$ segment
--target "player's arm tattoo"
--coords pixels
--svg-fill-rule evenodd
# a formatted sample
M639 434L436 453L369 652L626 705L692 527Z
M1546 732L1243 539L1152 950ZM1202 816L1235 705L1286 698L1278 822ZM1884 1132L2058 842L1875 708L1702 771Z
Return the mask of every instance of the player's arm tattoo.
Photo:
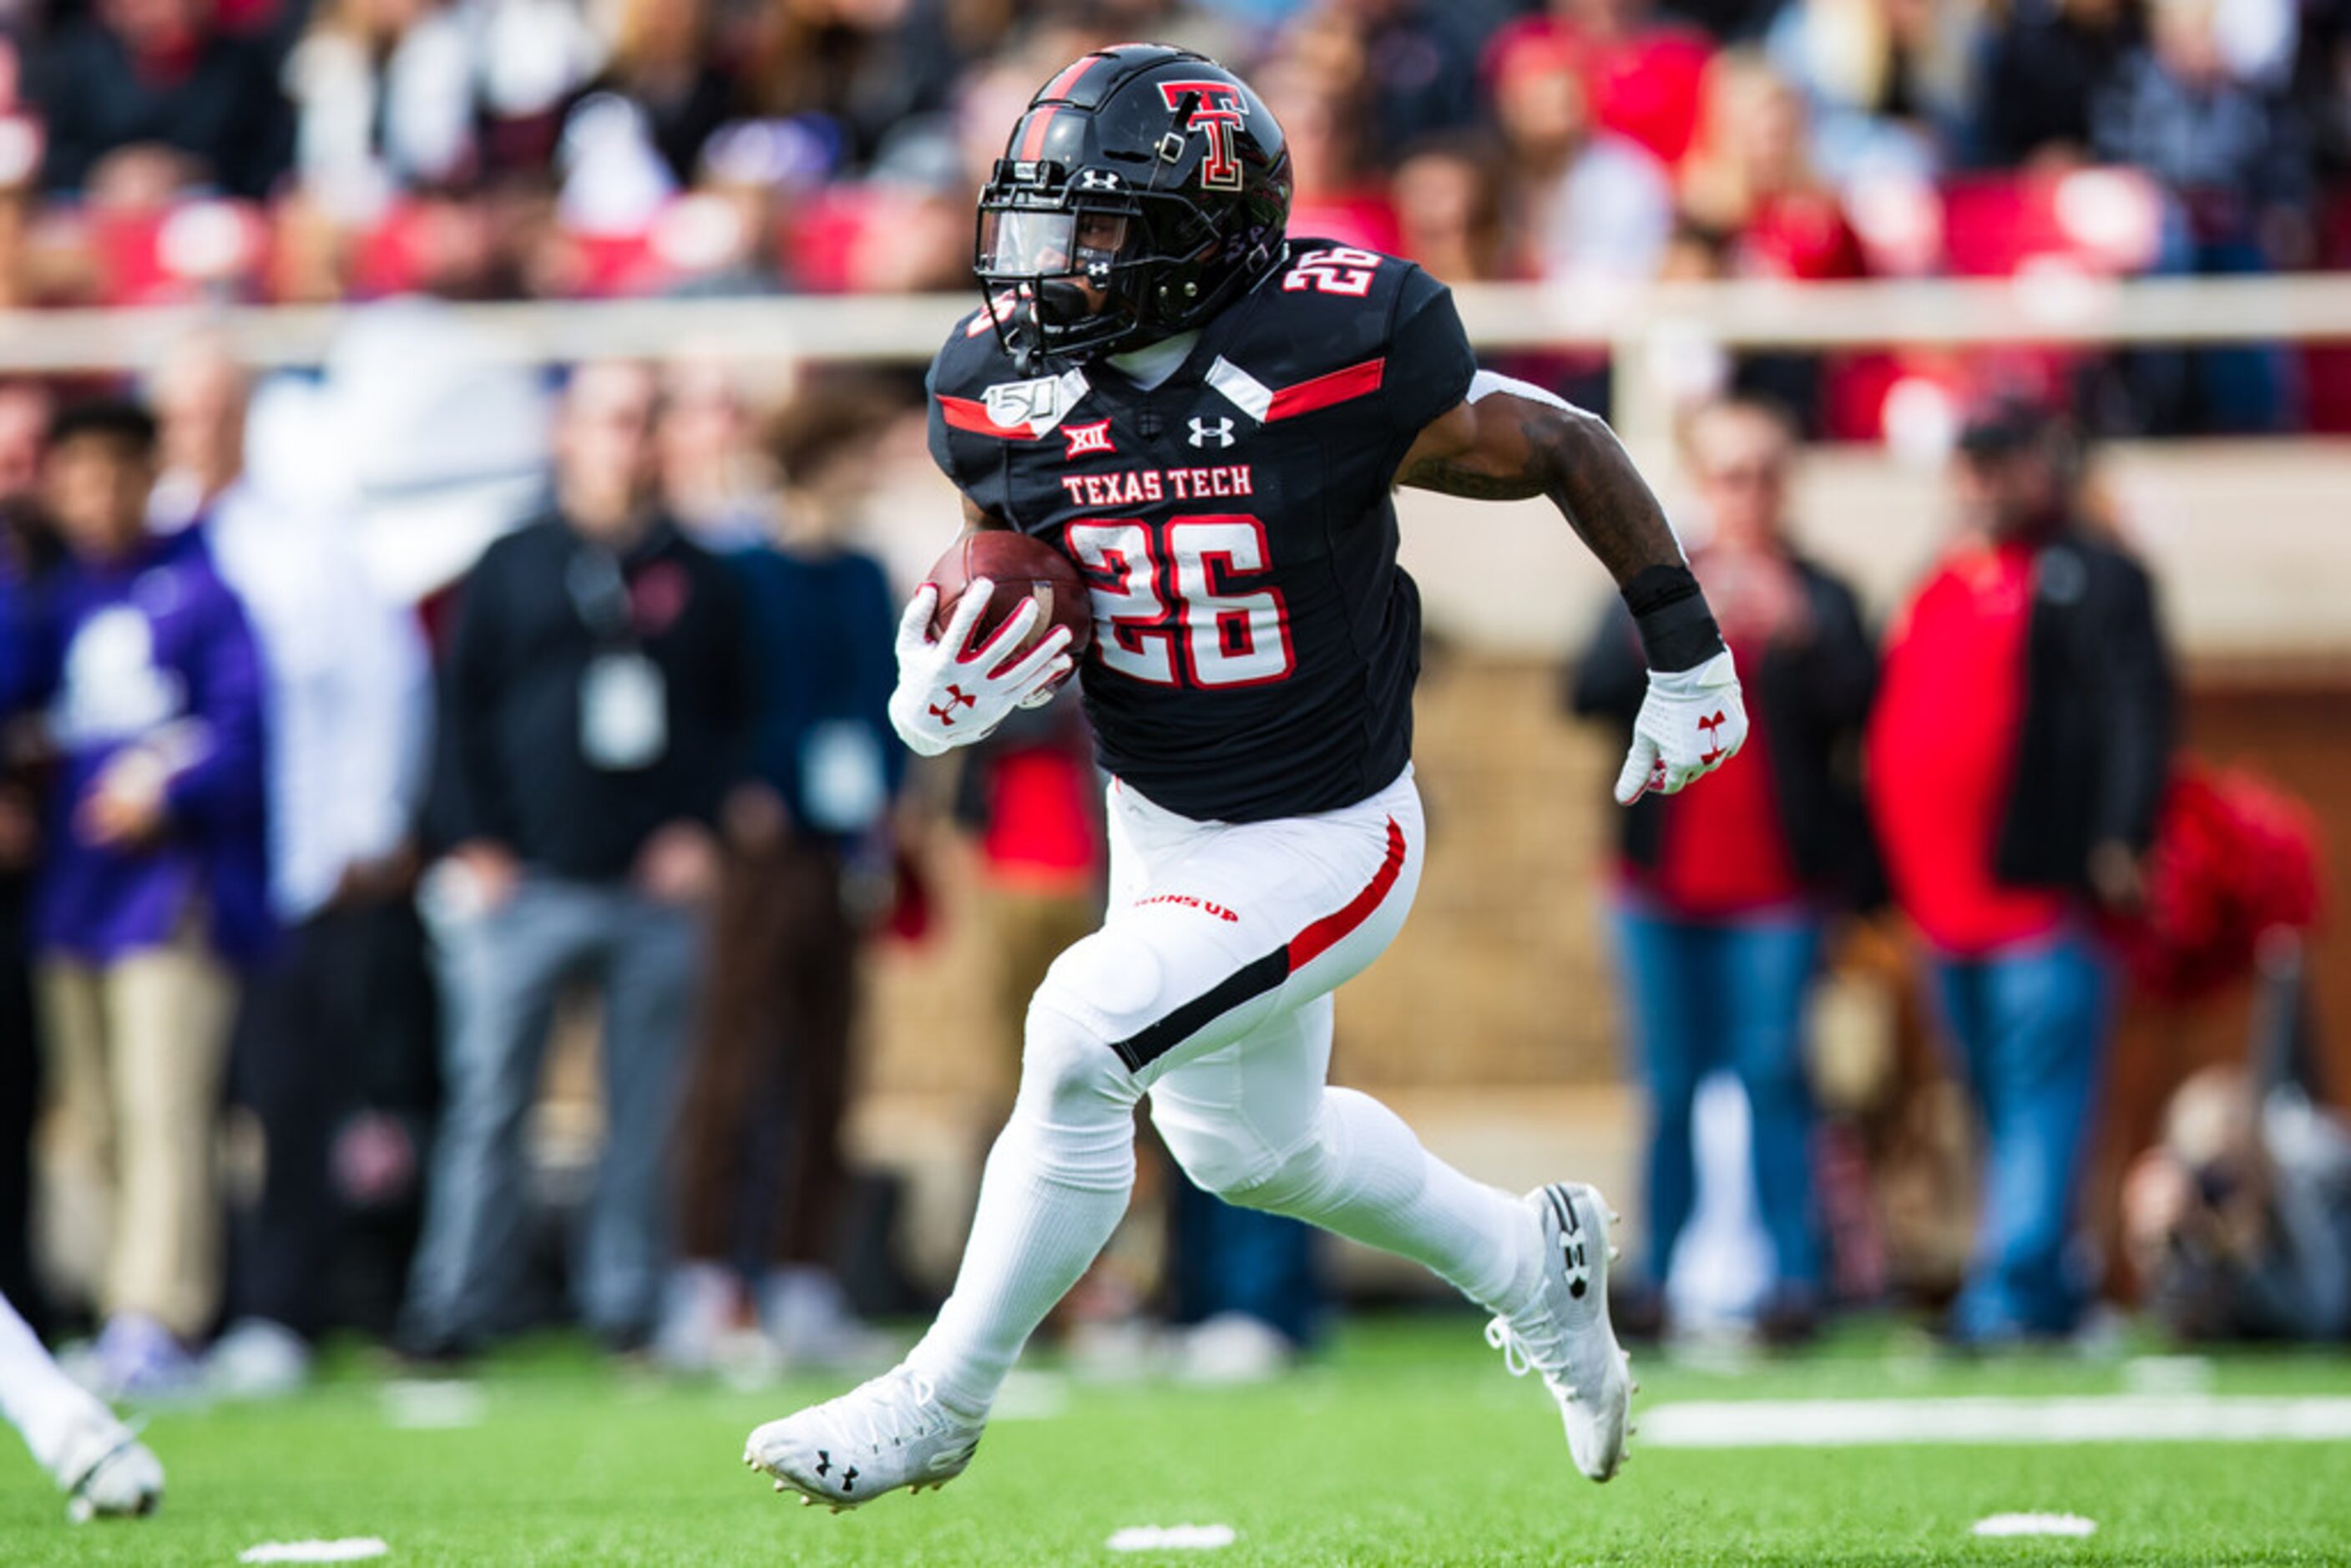
M1555 399L1495 391L1458 405L1425 430L1398 470L1397 484L1482 500L1512 500L1548 496L1594 555L1621 585L1650 565L1680 565L1684 556L1659 504L1604 419Z
M1478 500L1500 501L1529 499L1546 493L1539 481L1527 475L1491 475L1466 464L1448 458L1428 458L1399 476L1399 484Z

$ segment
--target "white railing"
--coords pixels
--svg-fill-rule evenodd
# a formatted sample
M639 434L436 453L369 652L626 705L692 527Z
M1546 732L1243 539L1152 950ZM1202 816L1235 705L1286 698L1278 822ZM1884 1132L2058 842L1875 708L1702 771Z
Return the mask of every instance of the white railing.
M1924 280L1794 285L1761 281L1597 287L1527 284L1465 286L1456 295L1471 339L1486 349L1576 347L1607 350L1615 361L1617 419L1629 434L1654 435L1665 412L1655 368L1677 348L1818 350L1898 344L2137 344L2351 340L2351 275L2115 281L2053 273L2010 280ZM559 363L602 356L659 356L681 352L735 361L858 360L901 363L926 361L954 321L975 308L971 294L524 303L451 307L480 328L480 354L513 363ZM140 368L199 324L225 331L255 363L283 367L318 362L356 307L242 307L0 311L0 374Z

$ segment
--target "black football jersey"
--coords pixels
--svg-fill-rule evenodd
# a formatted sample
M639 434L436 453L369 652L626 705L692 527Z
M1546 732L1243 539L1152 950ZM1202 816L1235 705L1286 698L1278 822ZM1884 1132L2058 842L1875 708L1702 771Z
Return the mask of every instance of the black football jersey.
M1408 762L1421 624L1416 588L1396 563L1398 533L1390 485L1417 433L1465 397L1476 365L1447 290L1410 262L1323 242L1296 241L1282 267L1206 327L1181 370L1149 392L1101 361L1034 379L1019 376L984 310L958 326L931 367L928 440L939 465L980 507L1068 554L1091 586L1097 635L1081 666L1082 691L1105 768L1159 805L1196 820L1243 822L1319 812L1353 804L1390 783Z

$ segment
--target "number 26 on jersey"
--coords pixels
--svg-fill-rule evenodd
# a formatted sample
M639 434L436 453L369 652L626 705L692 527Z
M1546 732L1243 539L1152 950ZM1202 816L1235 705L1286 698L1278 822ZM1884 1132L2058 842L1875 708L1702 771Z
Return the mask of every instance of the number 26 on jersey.
M1138 519L1102 519L1068 525L1067 548L1089 580L1099 632L1094 650L1107 669L1155 685L1223 688L1267 685L1286 679L1294 668L1285 603L1279 590L1270 586L1243 592L1246 580L1270 571L1265 528L1254 516L1224 514L1178 517L1159 524Z

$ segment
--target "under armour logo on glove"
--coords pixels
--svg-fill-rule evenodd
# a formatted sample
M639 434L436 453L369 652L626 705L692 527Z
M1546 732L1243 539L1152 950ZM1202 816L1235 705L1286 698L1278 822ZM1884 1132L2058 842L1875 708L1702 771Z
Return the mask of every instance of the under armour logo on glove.
M1212 439L1220 448L1228 448L1237 444L1234 431L1235 420L1229 416L1224 416L1213 426L1200 417L1190 418L1189 444L1196 448L1205 447Z
M1725 649L1695 669L1671 673L1649 672L1647 692L1635 721L1633 744L1614 789L1615 800L1627 806L1647 791L1673 794L1736 755L1750 728L1731 654Z
M1719 732L1727 721L1726 714L1719 709L1711 716L1698 720L1697 727L1705 735L1708 748L1699 758L1700 762L1712 763L1721 760L1726 755L1719 746Z
M1025 600L981 646L971 646L978 622L992 599L993 585L984 578L967 583L946 629L935 638L930 630L939 602L936 584L925 584L906 608L897 641L899 681L888 705L893 727L912 751L928 757L987 737L1015 707L1046 695L1073 669L1068 628L1056 626L1025 653L1020 649L1043 612L1035 596Z
M942 727L951 727L954 722L954 710L958 707L970 707L976 706L976 697L963 691L959 685L950 685L946 692L946 703L930 707L930 714L940 720Z

